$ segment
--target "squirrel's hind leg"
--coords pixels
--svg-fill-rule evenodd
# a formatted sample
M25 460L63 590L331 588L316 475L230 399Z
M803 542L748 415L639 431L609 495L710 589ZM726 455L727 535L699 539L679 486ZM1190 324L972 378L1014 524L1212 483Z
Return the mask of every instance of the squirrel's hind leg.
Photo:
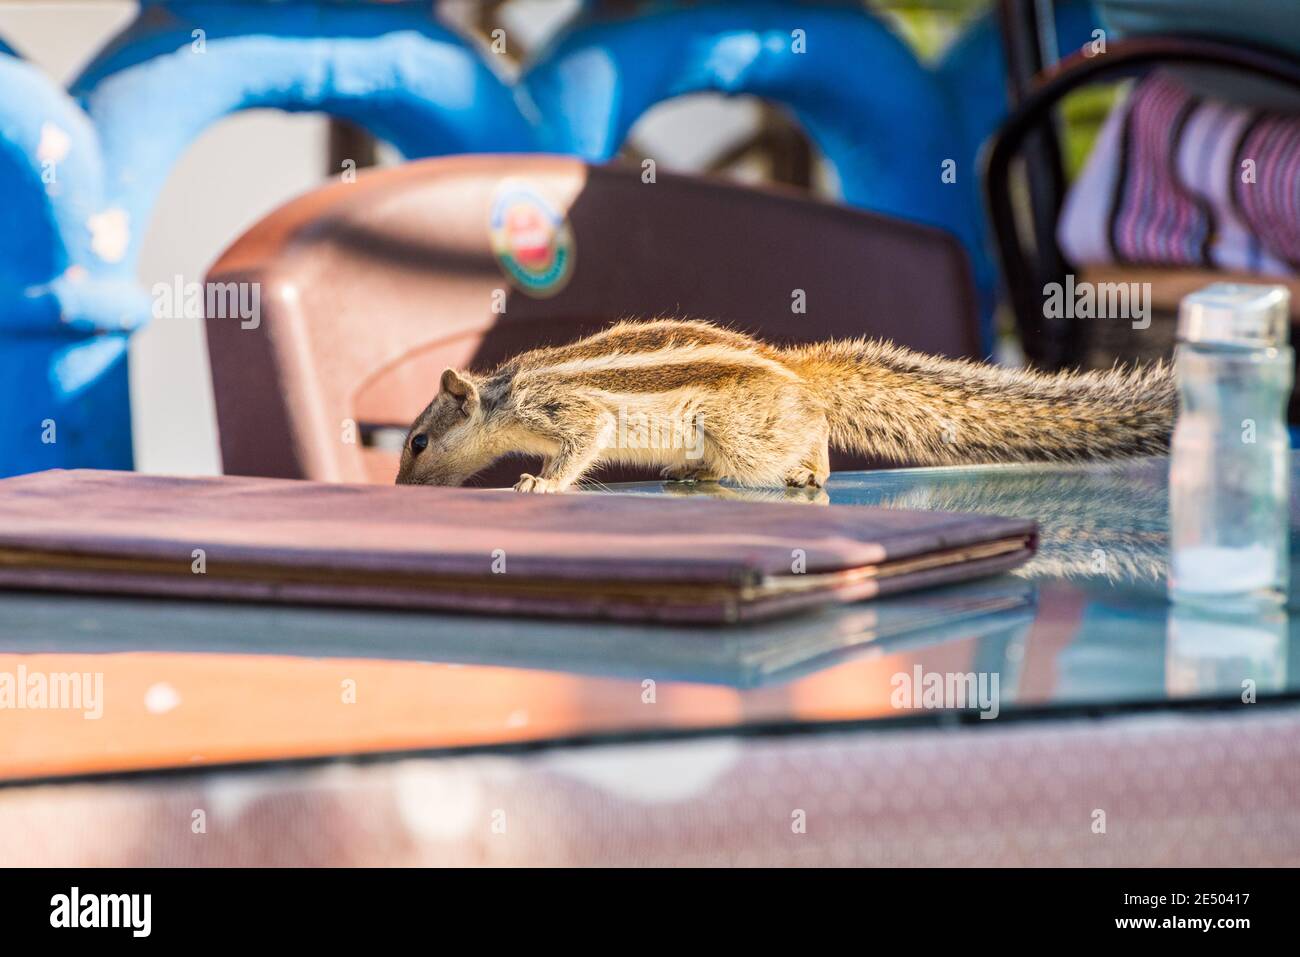
M821 489L826 483L830 474L828 440L824 437L817 441L799 461L797 465L788 471L784 480L787 487Z

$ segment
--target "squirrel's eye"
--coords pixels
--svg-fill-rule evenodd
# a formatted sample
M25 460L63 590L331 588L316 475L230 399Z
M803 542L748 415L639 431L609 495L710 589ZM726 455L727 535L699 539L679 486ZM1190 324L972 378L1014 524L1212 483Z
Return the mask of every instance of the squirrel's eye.
M418 454L424 450L428 445L428 436L424 434L417 434L410 439L410 446L413 453Z

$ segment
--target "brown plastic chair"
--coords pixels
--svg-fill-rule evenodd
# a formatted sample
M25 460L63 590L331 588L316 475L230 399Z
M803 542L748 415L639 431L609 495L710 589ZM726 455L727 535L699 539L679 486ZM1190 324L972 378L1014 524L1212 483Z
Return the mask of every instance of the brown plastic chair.
M207 330L225 472L352 482L392 482L401 435L433 395L444 366L487 368L522 350L587 335L620 318L670 315L713 319L773 341L793 342L871 334L930 352L959 356L978 354L975 300L964 251L943 232L789 194L670 174L645 184L639 168L603 167L557 156L460 156L412 163L323 187L284 206L250 229L211 267L209 283L260 282L261 324L249 329L236 319L209 317ZM568 218L574 265L566 286L547 299L513 289L493 250L489 218L505 180L523 184ZM478 484L508 484L530 465L523 459L499 463ZM864 460L840 457L835 467L863 467ZM600 479L632 477L632 472L608 470ZM806 312L794 310L801 289Z

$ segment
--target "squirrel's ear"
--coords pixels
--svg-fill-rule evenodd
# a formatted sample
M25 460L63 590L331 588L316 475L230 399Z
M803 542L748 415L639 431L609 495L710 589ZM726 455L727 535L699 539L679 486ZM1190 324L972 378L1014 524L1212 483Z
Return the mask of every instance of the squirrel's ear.
M452 368L446 368L442 374L441 379L441 390L458 399L463 406L478 402L478 392L473 382Z

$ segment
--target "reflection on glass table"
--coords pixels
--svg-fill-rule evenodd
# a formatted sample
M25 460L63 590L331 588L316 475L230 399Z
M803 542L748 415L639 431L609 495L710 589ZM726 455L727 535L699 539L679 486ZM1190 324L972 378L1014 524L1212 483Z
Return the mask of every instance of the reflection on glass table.
M94 723L48 713L0 711L0 777L65 773L94 759L97 767L141 767L389 750L479 747L514 743L867 722L975 720L994 709L998 718L1219 701L1226 706L1293 696L1300 688L1300 638L1288 612L1218 618L1171 608L1164 597L1167 462L1155 459L1116 465L1077 467L1008 466L846 473L833 476L824 497L837 504L985 512L1035 518L1042 529L1039 555L1013 574L758 625L710 629L248 605L30 593L0 594L0 673L34 662L47 670L102 671L107 695L129 703ZM996 683L993 709L976 700L926 702L920 684L963 677ZM788 497L779 492L650 483L612 489L625 494ZM181 702L188 723L153 721L143 700L162 684ZM357 707L339 709L340 687L356 693Z
M1289 608L1220 615L1170 605L1166 598L1168 535L1167 458L1082 466L994 466L911 469L836 475L820 497L791 491L786 497L791 501L976 512L1035 518L1042 533L1037 556L1012 574L1036 586L1035 638L1062 644L1057 653L1058 682L1050 699L1054 702L1105 702L1150 697L1213 697L1284 691L1300 686L1300 677L1287 663L1295 654ZM725 497L778 496L783 493L708 486L642 484L628 490L644 494L717 495ZM1300 455L1292 454L1291 526L1296 527L1300 510L1296 493ZM1295 607L1300 557L1293 554L1289 607Z

